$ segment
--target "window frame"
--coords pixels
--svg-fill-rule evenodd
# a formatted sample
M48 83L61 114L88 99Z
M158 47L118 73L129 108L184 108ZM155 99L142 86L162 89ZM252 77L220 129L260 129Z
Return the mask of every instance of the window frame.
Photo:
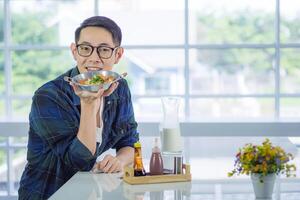
M190 114L190 99L195 98L216 98L220 97L229 98L260 97L270 97L275 99L275 103L274 108L275 112L273 121L267 122L252 122L248 121L244 122L196 122L192 123L184 122L182 125L182 132L183 136L247 136L299 136L298 132L300 123L287 121L280 121L280 99L283 97L300 98L300 93L290 94L284 93L280 93L280 50L284 48L300 48L300 43L281 44L280 39L280 0L276 0L275 19L275 39L274 43L268 44L207 44L193 45L189 43L189 0L184 0L184 44L180 45L160 45L156 44L150 45L128 45L123 47L126 49L175 49L184 50L184 55L185 59L184 63L185 91L184 95L175 95L184 98L185 108L185 118L189 120ZM234 48L247 49L252 49L271 48L275 49L275 91L274 95L255 94L239 95L222 94L216 95L191 95L189 79L190 75L189 66L189 50L198 49L206 50L211 49L236 49ZM3 0L4 18L4 38L3 45L0 45L0 49L4 53L5 94L0 96L0 100L4 100L5 104L5 119L3 124L0 124L1 129L8 138L6 144L0 147L6 149L7 153L8 175L8 196L14 196L13 189L11 164L12 166L12 154L14 149L21 148L26 148L26 145L14 146L9 138L13 136L26 136L28 128L27 122L17 124L13 124L14 128L9 129L5 129L6 126L10 126L9 122L12 117L12 104L13 100L31 99L31 95L17 95L12 93L12 51L25 50L65 50L69 48L68 46L34 45L13 45L11 39L11 15L10 4L11 0ZM145 137L157 135L158 127L158 122L150 122L146 123L141 123L140 131ZM156 98L162 95L133 95L133 99L144 98ZM101 13L98 9L100 0L94 0L94 15ZM17 128L21 125L21 129Z
M125 45L124 48L136 50L141 49L176 49L184 51L184 68L185 86L183 95L175 95L183 98L185 107L184 114L185 112L185 119L190 119L190 99L195 98L216 98L220 97L225 98L234 98L255 97L259 98L266 95L269 97L274 98L275 102L274 107L274 120L281 119L280 114L280 99L283 97L300 98L300 93L289 94L280 92L280 50L283 48L300 48L300 44L296 43L282 44L280 41L280 0L274 0L276 5L275 14L275 39L274 43L268 44L189 44L189 0L183 0L184 4L184 44L180 45L160 45L156 44L150 45ZM264 48L275 49L275 64L274 62L275 70L275 82L274 95L254 94L240 95L224 94L214 95L200 94L194 95L190 94L190 85L189 80L190 76L189 65L189 58L190 50L207 50L212 49L216 50L225 49L265 49ZM0 96L0 99L4 99L5 107L5 120L11 119L13 114L12 109L13 109L12 102L14 100L27 99L32 97L29 95L17 95L12 93L12 51L25 50L65 50L69 48L68 46L38 45L23 45L21 44L13 45L11 39L11 21L10 0L4 0L4 42L0 49L4 54L5 95ZM100 4L101 0L94 0L94 14L97 15L102 11L98 9ZM150 98L163 96L165 94L152 95L133 95L133 99L149 97Z

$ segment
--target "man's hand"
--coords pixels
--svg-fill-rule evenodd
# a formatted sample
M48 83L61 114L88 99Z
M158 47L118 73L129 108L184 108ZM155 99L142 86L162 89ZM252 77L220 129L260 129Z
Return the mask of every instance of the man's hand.
M116 82L112 84L111 85L108 89L104 91L103 87L99 89L98 92L91 92L83 90L80 89L77 85L73 84L71 84L76 95L80 97L82 107L83 106L94 106L96 112L99 110L100 106L100 100L102 96L104 97L112 94L118 86L118 85L120 83Z
M112 173L119 172L123 171L124 164L116 157L113 156L109 154L105 156L103 160L99 162L94 165L94 169L96 169L104 172L105 173Z
M116 82L112 84L111 85L108 89L104 91L103 87L102 89L101 87L98 92L91 92L83 90L82 90L76 85L72 83L71 84L72 88L73 87L75 94L79 96L81 100L82 100L87 103L91 102L92 101L101 97L102 96L108 96L114 92L114 91L117 87L119 83L117 82Z

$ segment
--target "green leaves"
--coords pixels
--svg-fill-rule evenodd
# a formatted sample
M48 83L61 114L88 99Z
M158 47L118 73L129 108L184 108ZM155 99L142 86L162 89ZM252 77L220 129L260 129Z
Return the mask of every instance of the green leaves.
M235 174L237 175L244 174L251 175L249 174L258 173L262 175L262 177L268 174L273 173L280 174L278 173L284 174L288 177L295 175L292 173L296 171L296 166L293 164L288 164L289 161L293 159L292 154L285 152L281 147L277 146L273 146L268 138L260 145L247 144L242 148L241 148L236 156L236 161L234 167L232 171L228 173L229 178Z
M89 82L89 84L100 84L104 83L104 80L98 75L94 75Z

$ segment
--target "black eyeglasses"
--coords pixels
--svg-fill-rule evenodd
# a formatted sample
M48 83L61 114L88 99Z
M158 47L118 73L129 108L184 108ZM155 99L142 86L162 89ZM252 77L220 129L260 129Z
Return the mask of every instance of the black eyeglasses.
M97 51L97 53L100 58L107 59L111 57L115 49L117 49L119 46L114 47L114 48L106 46L95 46L97 47L87 44L77 44L76 47L79 55L85 57L89 57L93 52L95 48Z

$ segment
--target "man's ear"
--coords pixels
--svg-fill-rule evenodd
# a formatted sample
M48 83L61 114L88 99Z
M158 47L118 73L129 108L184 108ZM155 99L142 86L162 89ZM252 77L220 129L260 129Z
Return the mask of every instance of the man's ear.
M77 61L76 54L77 56L76 44L75 43L71 43L70 48L70 49L72 53L72 55L75 61Z
M116 59L114 63L115 64L117 64L120 60L123 55L124 51L124 48L120 47L119 47L116 52L116 56L115 54L116 58Z

